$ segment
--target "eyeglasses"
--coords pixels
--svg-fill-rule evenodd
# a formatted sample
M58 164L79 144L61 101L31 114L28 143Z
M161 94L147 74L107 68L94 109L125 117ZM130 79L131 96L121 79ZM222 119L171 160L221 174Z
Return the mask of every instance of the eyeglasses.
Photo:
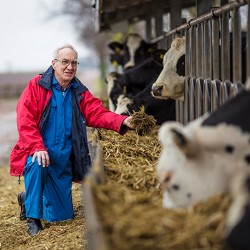
M54 60L58 61L64 66L69 66L71 63L71 66L75 68L76 67L79 65L79 62L75 60L76 61L70 61L66 59L60 60L55 58Z

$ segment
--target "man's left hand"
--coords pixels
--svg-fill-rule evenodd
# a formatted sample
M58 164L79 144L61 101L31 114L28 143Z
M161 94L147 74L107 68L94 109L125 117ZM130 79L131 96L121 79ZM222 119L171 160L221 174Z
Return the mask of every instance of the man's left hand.
M123 125L125 125L131 129L135 129L134 128L131 122L132 120L132 116L127 117L123 122Z

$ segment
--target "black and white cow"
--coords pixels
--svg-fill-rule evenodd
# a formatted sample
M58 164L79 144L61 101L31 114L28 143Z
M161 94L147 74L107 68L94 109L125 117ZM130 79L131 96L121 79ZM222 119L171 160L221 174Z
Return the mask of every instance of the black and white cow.
M105 80L105 81L107 84L107 92L109 104L109 108L111 111L115 111L117 108L118 98L120 97L120 99L123 98L119 96L123 95L123 96L128 93L131 95L134 95L141 91L141 88L136 87L138 86L134 86L131 84L127 84L126 81L126 77L123 76L125 75L117 72L110 72L107 76Z
M250 232L250 169L245 169L237 174L233 179L230 188L232 200L232 204L231 204L226 217L226 235L225 240L232 250L250 250L250 242L249 238Z
M244 90L222 106L216 111L210 115L207 114L200 118L191 122L185 126L177 122L169 122L165 123L160 127L159 134L159 138L163 146L157 167L157 173L164 190L163 203L165 207L186 207L192 205L213 195L222 193L228 191L230 181L234 175L243 169L250 168L250 115L249 111L250 103L250 90ZM250 80L247 84L250 85Z
M131 67L133 67L142 63L147 59L151 57L152 53L157 49L157 44L155 43L149 43L144 40L140 35L135 33L132 33L127 36L126 41L122 43L116 42L112 42L108 44L108 46L113 52L113 54L111 54L111 60L113 63L116 59L116 63L124 67L125 70Z
M117 101L117 107L115 111L116 113L121 114L130 114L134 112L132 111L139 111L141 107L144 107L144 110L146 114L151 115L156 119L156 124L159 125L166 121L171 121L175 120L175 101L171 99L166 100L162 100L154 98L151 93L151 84L149 84L146 88L135 95L134 96L130 95L120 95Z
M167 99L170 98L178 100L184 100L184 87L185 65L186 40L185 37L177 37L172 41L170 49L167 52L164 57L163 62L164 67L162 71L152 86L152 92L155 97L163 99ZM247 35L246 32L241 32L241 55L242 73L241 71L242 77L242 83L244 84L246 80L246 67L245 69L246 61ZM232 33L230 33L230 79L227 79L233 81L233 55L232 48L233 44Z
M160 49L158 49L151 54L153 55L142 63L134 67L127 70L122 74L112 72L106 77L106 81L108 84L108 96L110 101L115 108L117 108L117 100L120 95L126 95L133 96L144 90L147 86L152 84L162 70L162 60L164 55L167 51Z

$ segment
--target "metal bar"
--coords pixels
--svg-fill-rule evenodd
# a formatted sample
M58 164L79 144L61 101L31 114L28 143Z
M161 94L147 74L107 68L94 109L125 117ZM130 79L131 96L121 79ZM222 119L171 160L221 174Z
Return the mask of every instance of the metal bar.
M171 29L173 29L181 24L181 9L182 7L181 0L170 0L170 13L175 13L170 15L170 21Z
M203 52L202 54L203 46L203 32L202 23L201 23L197 25L196 38L196 57L196 76L201 77L203 77Z
M218 18L216 18L212 20L212 56L213 60L211 61L213 62L212 69L211 79L221 79L220 60L220 54L219 35L219 23L220 19Z
M212 112L216 111L219 106L220 106L220 99L219 101L220 93L220 89L221 81L217 80L213 80L215 81L212 81L211 88L211 112Z
M185 54L185 76L186 74L191 72L191 63L190 42L191 37L190 32L191 30L190 29L186 29L185 32L186 43Z
M191 55L190 53L191 59L191 71L190 69L191 76L195 76L196 74L196 28L197 27L193 26L191 28L191 38L190 47Z
M227 80L227 81L221 83L220 88L220 105L224 104L229 98L230 96L230 91L232 83L231 82Z
M231 85L230 94L230 98L234 97L236 95L241 91L246 88L245 87L242 83L234 83Z
M223 13L222 16L221 20L222 24L221 35L221 55L222 71L222 75L221 77L222 81L229 80L231 80L230 73L230 44L229 25L229 13Z
M191 76L189 83L189 112L190 116L189 117L189 121L190 121L194 120L196 116L195 113L195 84L196 78L192 77Z
M233 57L232 59L233 67L232 71L233 75L233 82L242 82L242 63L241 59L242 55L241 50L242 52L241 46L242 48L241 35L241 18L239 8L235 8L233 12L232 27L233 25L233 41L232 39L233 44L232 49L233 47Z
M203 84L203 114L207 112L211 112L211 81L210 79L206 79Z
M236 8L247 4L247 1L245 0L237 0L239 1L234 1L227 4L219 8L213 9L208 13L194 19L188 20L190 21L186 23L168 32L167 32L160 36L153 39L152 38L152 42L157 42L163 39L163 38L172 34L181 32L184 29L186 29L196 25L204 21L205 20L211 19L219 16L226 12L228 12Z
M206 20L204 23L204 35L203 33L204 40L203 45L204 43L203 56L203 61L204 69L203 76L205 79L212 76L212 50L211 33L211 20Z
M163 30L163 14L162 10L158 10L155 17L155 32L156 36L158 36L162 34Z
M202 88L204 80L202 78L198 78L197 80L196 78L195 87L195 111L196 109L195 114L195 118L196 118L200 117L203 113L203 88Z
M189 102L189 87L190 77L186 77L185 79L184 86L184 124L186 124L190 121L190 117Z

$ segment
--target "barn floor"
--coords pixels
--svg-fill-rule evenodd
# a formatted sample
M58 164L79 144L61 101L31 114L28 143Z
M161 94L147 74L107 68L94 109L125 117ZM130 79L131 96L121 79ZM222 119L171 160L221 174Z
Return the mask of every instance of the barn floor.
M23 190L23 178L20 186L18 183L16 178L9 175L9 167L0 167L0 211L1 211L0 222L1 227L0 232L0 249L26 249L87 249L85 220L83 214L83 209L81 193L81 185L77 184L73 184L73 193L74 207L76 214L76 218L73 220L60 223L52 223L42 222L45 228L40 234L32 238L26 232L26 221L19 221L19 215L20 209L17 202L17 193Z

